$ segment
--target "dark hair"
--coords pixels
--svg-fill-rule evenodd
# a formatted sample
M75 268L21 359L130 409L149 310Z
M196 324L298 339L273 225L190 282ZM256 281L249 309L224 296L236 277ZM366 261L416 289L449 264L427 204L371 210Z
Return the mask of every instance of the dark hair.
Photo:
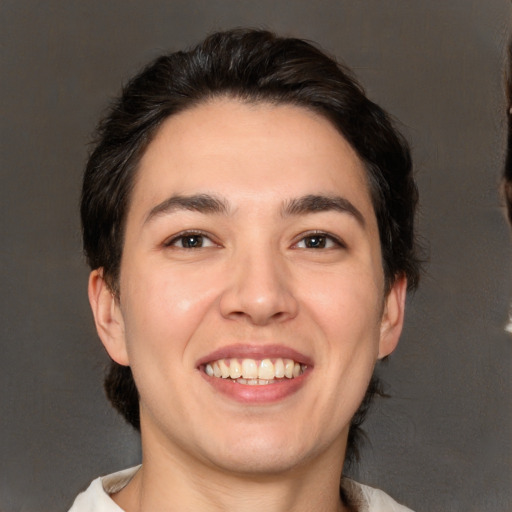
M139 160L163 121L170 116L213 98L224 96L246 101L296 105L313 111L329 119L356 151L366 168L371 197L379 228L386 293L398 277L406 276L409 289L416 289L419 278L419 268L414 235L414 217L417 200L417 189L413 178L410 152L407 144L384 111L368 99L348 69L306 41L293 38L281 38L267 31L239 29L212 34L190 51L172 53L158 58L130 81L98 127L96 144L85 170L82 193L81 210L84 250L91 269L102 268L106 280L113 292L119 296L119 276L125 224L130 195ZM139 428L138 396L130 369L113 362L105 383L107 394L112 403L134 427ZM358 415L354 430L363 419ZM368 405L366 400L363 404L365 411Z
M503 188L509 222L512 224L512 40L510 40L508 48L508 53L506 81L507 113L507 148L503 180Z

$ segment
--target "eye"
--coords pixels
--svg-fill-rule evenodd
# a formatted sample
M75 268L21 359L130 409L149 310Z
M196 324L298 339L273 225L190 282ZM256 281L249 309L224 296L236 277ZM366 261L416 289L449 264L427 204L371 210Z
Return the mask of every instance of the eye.
M181 249L196 249L208 247L212 247L217 245L206 235L202 233L196 232L186 232L177 235L166 241L164 244L167 247L175 247Z
M337 238L332 236L325 233L313 233L306 236L299 240L299 242L295 244L295 247L301 249L328 249L345 246Z

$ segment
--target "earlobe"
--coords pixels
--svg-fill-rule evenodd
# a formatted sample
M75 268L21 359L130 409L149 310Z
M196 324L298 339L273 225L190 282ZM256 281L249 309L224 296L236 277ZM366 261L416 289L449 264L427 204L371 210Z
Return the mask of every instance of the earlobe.
M127 366L129 362L126 346L125 339L124 323L118 300L114 295L103 277L103 269L100 268L92 271L89 277L88 290L89 300L93 314L97 331L100 338L105 348L112 359L119 364Z
M397 346L402 329L404 320L405 302L407 287L407 279L403 276L396 279L388 295L385 300L384 309L381 322L381 328L378 359L382 359L392 353Z

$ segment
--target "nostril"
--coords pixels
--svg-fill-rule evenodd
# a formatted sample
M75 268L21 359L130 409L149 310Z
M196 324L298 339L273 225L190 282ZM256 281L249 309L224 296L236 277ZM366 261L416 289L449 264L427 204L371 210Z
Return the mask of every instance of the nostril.
M274 322L282 322L294 317L296 314L296 308L280 309L278 310L261 307L247 307L243 309L235 309L223 314L224 317L233 319L234 320L243 320L258 325L265 325Z

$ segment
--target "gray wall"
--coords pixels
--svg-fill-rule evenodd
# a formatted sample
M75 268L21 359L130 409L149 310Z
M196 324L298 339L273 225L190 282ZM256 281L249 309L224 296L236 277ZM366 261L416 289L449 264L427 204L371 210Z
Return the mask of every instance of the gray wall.
M101 381L106 359L94 332L86 298L87 272L81 254L77 206L82 168L87 154L86 141L107 100L138 67L162 50L179 48L196 41L210 30L242 25L265 26L283 33L313 39L353 67L371 96L400 119L413 148L421 196L420 231L428 241L430 263L419 292L409 301L406 328L399 349L381 371L393 397L377 405L367 425L371 441L354 476L380 487L418 511L512 511L511 472L512 409L511 390L511 337L504 332L512 283L510 234L502 213L497 188L503 158L504 104L502 93L503 50L510 20L510 4L504 0L343 0L305 1L182 0L38 1L2 0L0 7L0 95L2 103L0 182L0 342L0 508L3 512L64 510L91 478L138 462L138 439L110 409L103 397Z

